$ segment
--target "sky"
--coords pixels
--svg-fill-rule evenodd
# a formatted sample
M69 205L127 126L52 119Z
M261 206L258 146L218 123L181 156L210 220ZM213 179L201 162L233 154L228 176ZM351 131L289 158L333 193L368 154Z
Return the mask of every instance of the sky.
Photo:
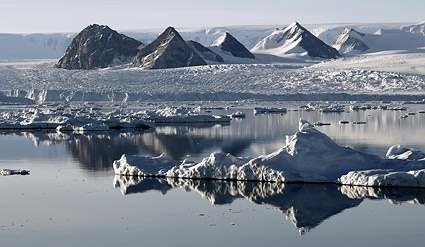
M0 33L42 33L65 32L78 32L87 26L94 23L107 25L116 30L132 30L164 28L171 26L178 28L252 25L270 25L283 26L296 21L302 24L349 23L417 23L425 21L425 1L421 0L292 0L135 0L68 0L63 1L53 0L0 0Z

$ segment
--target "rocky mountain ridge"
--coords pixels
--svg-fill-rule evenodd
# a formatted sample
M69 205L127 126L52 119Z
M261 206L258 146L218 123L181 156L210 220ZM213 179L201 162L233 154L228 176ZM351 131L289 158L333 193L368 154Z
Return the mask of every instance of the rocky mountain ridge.
M92 24L84 29L74 38L64 54L56 64L56 68L73 69L92 69L109 67L115 64L123 64L128 63L128 60L135 56L139 48L144 45L139 41L119 33L105 25Z
M342 54L351 54L375 52L382 50L401 50L404 46L406 51L421 52L420 45L425 38L422 32L424 24L413 25L392 29L380 28L374 31L359 26L360 31L369 30L365 33L360 32L350 26L346 28L338 27L313 29L314 35L296 21L285 28L281 29L269 30L271 34L261 39L255 35L265 34L264 30L253 29L253 37L247 37L248 29L244 26L234 30L239 39L243 33L242 41L248 40L251 45L255 40L259 40L251 50L247 49L239 40L229 32L229 28L206 29L204 35L200 31L184 29L182 35L172 28L177 35L168 41L176 39L180 42L170 42L174 48L174 52L168 52L165 57L163 53L166 49L159 49L161 42L167 43L166 39L152 32L145 37L140 34L134 35L139 40L152 40L147 46L139 45L136 53L142 50L139 55L143 57L135 61L135 56L114 55L112 61L105 65L97 65L93 62L103 53L105 58L112 49L105 49L103 44L99 45L105 51L93 50L89 52L80 51L64 55L60 60L68 60L68 64L72 61L77 65L66 68L72 69L93 69L113 66L120 63L125 66L144 68L169 68L211 64L268 63L302 61L310 60L315 61L337 58ZM76 42L83 45L75 50L68 47L67 52L80 49L84 50L89 42ZM330 43L332 38L332 47L316 37L323 37L328 32L329 34L326 39ZM178 49L182 50L187 53L182 60L176 53ZM205 40L215 36L214 40L210 44L205 46ZM147 65L149 59L156 61L154 66ZM65 67L61 65L64 61L58 61L58 67ZM152 59L161 54L161 59ZM95 64L90 66L82 66L82 64ZM106 35L98 35L97 39ZM80 36L84 29L74 40ZM147 56L153 53L152 57ZM163 40L159 42L154 40ZM400 43L401 39L405 41Z
M305 53L310 57L315 58L332 59L336 58L340 56L337 50L331 47L315 36L305 28L297 22L295 22L282 30L276 30L271 34L259 42L252 50L255 52L267 52L271 49L274 53L287 54L301 54Z
M153 69L158 69L175 68L193 66L207 65L207 63L193 50L173 27L169 27L151 43L139 50L129 67L135 67Z

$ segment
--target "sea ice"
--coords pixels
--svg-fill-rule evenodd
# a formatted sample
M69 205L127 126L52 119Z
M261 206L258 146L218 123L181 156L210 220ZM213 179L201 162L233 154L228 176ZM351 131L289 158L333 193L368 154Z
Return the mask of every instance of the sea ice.
M230 116L203 115L189 109L181 107L174 108L172 107L167 107L159 109L147 109L139 111L125 110L117 108L111 111L102 111L87 107L77 107L75 108L60 108L56 109L42 108L37 108L11 111L4 111L0 113L0 129L55 129L62 132L67 131L100 131L112 129L134 128L145 129L153 127L155 123L212 123L231 122Z
M13 175L29 175L29 171L28 170L24 170L18 169L19 170L9 169L1 169L0 171L0 175L4 176Z
M213 153L199 163L186 161L180 162L169 159L164 156L154 157L143 157L124 154L121 159L113 162L115 173L119 175L129 175L180 178L199 179L208 179L250 181L290 182L314 182L337 183L351 185L382 186L394 186L425 187L425 161L423 152L414 152L410 149L405 149L395 146L391 147L386 158L356 151L348 147L340 146L324 134L316 129L314 125L304 120L300 120L299 129L294 135L286 137L286 145L273 153L254 158L244 157L235 157L227 153Z

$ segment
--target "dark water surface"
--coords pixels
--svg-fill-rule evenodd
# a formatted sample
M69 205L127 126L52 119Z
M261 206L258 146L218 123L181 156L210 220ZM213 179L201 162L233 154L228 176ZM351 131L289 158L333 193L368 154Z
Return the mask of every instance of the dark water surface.
M425 219L425 189L386 189L327 185L309 185L191 180L127 178L113 175L112 162L123 154L157 155L164 153L175 159L189 159L198 161L215 151L229 152L237 156L255 156L271 153L285 144L285 136L295 133L298 127L298 119L303 118L312 122L321 121L332 125L317 127L341 145L347 145L358 150L383 156L390 145L399 144L425 151L425 114L415 114L403 119L399 116L421 109L421 105L412 105L406 112L375 110L325 114L314 111L289 111L285 114L254 115L251 106L243 106L226 110L213 110L212 113L229 114L241 109L248 114L245 119L233 120L229 125L183 125L159 126L150 131L107 132L76 134L40 131L26 132L0 131L0 168L31 170L28 176L0 176L0 211L0 233L2 246L264 246L393 246L408 245L421 246ZM354 125L352 121L366 121L365 125ZM347 125L337 124L341 119L350 121Z

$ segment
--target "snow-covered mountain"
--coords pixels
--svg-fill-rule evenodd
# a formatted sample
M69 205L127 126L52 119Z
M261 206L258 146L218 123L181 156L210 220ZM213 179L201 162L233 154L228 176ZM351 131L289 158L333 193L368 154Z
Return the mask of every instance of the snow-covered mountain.
M207 63L193 50L173 27L168 27L160 36L151 43L139 50L130 66L133 67L156 69L175 68L192 66L207 65Z
M233 57L229 53L208 45L227 31L246 47L276 32L283 32L272 27L233 27L212 29L196 28L178 30L185 41L192 40L197 42L184 42L210 65L162 70L130 69L126 66L92 70L62 70L53 67L66 48L52 58L50 53L40 54L49 47L59 49L59 45L42 46L43 42L52 38L51 44L58 44L69 37L69 44L74 36L52 34L26 35L38 38L35 43L21 42L24 36L16 34L10 36L0 34L0 38L7 36L7 42L0 39L0 102L26 102L30 100L37 102L56 101L100 100L105 101L170 100L232 100L247 99L310 100L407 99L423 100L425 93L425 36L418 31L422 24L319 24L306 26L311 33L330 44L348 27L365 34L362 40L370 49L360 54L345 54L339 59L311 59L303 48L298 48L305 54L284 54L279 57L270 49L259 52L253 52L255 59ZM140 41L151 42L161 33L157 30L146 30L123 33ZM215 54L223 58L224 62L208 60L218 58ZM45 47L42 51L34 47ZM18 51L9 57L12 51Z
M364 23L358 24L354 23L330 24L309 24L303 25L306 29L328 45L332 45L336 38L343 32L345 28L351 28L366 35L362 41L371 48L366 53L391 50L404 50L410 52L418 52L417 47L424 47L424 31L425 22L417 24L411 23ZM52 34L46 33L44 34L0 34L0 60L23 59L59 59L64 53L77 33L60 33ZM192 40L198 42L204 46L208 46L226 32L231 33L235 38L255 55L256 51L250 50L266 37L280 30L276 30L279 25L271 26L244 26L196 28L177 28L184 40ZM118 31L121 33L147 44L153 41L162 33L164 29L154 29L150 30L136 30ZM261 53L265 53L264 49Z
M273 54L278 55L291 54L295 54L303 56L307 55L314 58L323 58L327 59L340 57L338 51L323 42L302 26L297 21L282 30L277 30L259 42L251 51L253 52Z
M57 59L62 56L76 34L70 33L35 34L4 34L0 33L0 59Z
M93 24L83 29L73 40L63 56L59 60L55 66L59 68L70 69L88 69L105 68L117 63L121 64L126 63L135 56L140 47L143 43L127 36L119 33L105 25L101 25Z
M332 45L335 49L337 49L340 53L344 53L357 52L359 53L367 51L369 48L362 40L366 35L355 30L351 28L346 28L336 39Z
M255 56L242 44L234 37L230 34L230 33L226 32L223 34L210 45L212 47L216 47L223 51L231 54L232 56L240 58L246 58L255 59Z

